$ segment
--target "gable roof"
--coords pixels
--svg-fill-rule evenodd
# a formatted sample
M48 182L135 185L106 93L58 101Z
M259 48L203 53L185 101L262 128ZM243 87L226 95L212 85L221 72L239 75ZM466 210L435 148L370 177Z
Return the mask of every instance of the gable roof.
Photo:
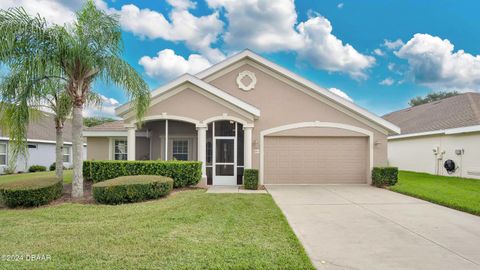
M27 141L36 141L40 142L43 141L51 143L55 143L56 139L56 131L54 119L53 115L49 113L42 112L38 118L29 122L27 129ZM72 127L70 119L67 119L65 122L63 136L65 143L69 144L72 140ZM8 139L8 133L4 132L0 129L0 138L4 139Z
M116 120L118 121L106 122L102 124L90 127L85 128L84 131L127 131L127 129L124 125L124 121L122 120Z
M217 72L234 64L244 59L248 59L267 67L268 68L309 89L316 93L321 95L332 101L365 118L373 122L386 129L390 132L396 134L400 134L400 128L384 119L353 103L329 91L306 79L288 70L247 49L224 60L196 74L199 79L203 80Z
M480 93L466 93L448 98L442 100L408 108L390 113L383 116L383 118L399 126L402 131L402 135L408 134L425 133L431 134L435 131L441 131L449 129L466 127L480 125Z
M221 90L210 84L209 84L190 74L185 74L162 86L151 93L151 100L161 96L179 86L186 83L190 83L221 99L251 114L256 117L260 117L260 110L252 105L249 104ZM132 102L129 102L120 106L115 109L116 115L123 116L131 110L130 103Z

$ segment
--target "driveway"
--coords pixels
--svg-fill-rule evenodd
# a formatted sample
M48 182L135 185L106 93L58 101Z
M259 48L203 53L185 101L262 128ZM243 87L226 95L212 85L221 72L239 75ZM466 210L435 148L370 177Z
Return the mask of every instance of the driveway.
M281 209L315 265L319 269L447 269L480 269L480 217L461 212L386 190L364 185L270 185L267 189Z

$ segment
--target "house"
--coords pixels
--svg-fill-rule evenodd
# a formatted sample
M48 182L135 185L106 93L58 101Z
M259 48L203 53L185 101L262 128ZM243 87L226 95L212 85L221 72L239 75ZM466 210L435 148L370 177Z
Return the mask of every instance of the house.
M56 130L53 116L48 113L42 113L38 119L32 120L29 124L27 131L28 157L24 158L20 157L16 160L14 170L17 172L26 172L31 165L39 165L46 166L48 171L49 166L55 162L56 156L55 145L56 147ZM9 160L12 156L9 152L9 139L8 134L0 129L0 175L9 167ZM68 168L72 166L71 122L66 121L64 129L64 143L63 154L64 166ZM84 155L86 158L86 145L84 145Z
M480 178L480 93L465 93L460 95L386 114L383 118L399 126L403 130L401 134L388 137L388 159L390 165L397 166L401 169L433 174L457 176L471 178ZM445 170L444 164L448 160L454 161L454 165L450 171Z
M89 128L84 131L88 146L87 158L98 160L114 159L143 160L198 160L203 162L202 172L204 181L209 185L233 185L242 184L243 169L248 168L259 169L260 184L313 184L336 183L369 183L372 166L387 166L387 136L400 133L398 127L366 110L250 51L245 50L195 75L185 74L165 84L151 93L151 101L142 126L138 126L133 105L128 103L116 108L116 114L123 120Z

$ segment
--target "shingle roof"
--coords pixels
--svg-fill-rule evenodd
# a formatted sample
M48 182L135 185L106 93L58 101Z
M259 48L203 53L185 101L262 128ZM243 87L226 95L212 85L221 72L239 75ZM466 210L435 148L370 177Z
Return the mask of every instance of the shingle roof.
M116 121L104 123L100 125L94 126L87 128L83 129L86 131L124 131L128 130L124 127L124 122L123 120L119 120L117 121Z
M480 93L474 93L470 92L441 100L397 111L381 116L386 120L393 123L401 128L401 134L406 134L433 131L477 125L480 125Z
M54 119L52 115L48 113L44 113L35 120L30 121L27 131L27 139L34 140L41 140L56 141L56 131ZM71 120L66 120L64 128L64 142L72 142L72 131ZM7 133L0 130L0 136L4 137L8 137Z

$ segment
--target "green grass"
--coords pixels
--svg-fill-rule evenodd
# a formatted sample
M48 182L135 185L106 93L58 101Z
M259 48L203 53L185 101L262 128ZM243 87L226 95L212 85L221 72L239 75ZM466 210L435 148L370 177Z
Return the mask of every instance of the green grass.
M400 171L398 184L390 188L391 190L425 200L476 215L480 215L480 180L470 179L455 177L440 176L414 172L404 171Z
M19 174L1 175L0 176L0 184L3 183L7 183L24 180L28 180L37 178L45 176L54 176L56 172L52 171L51 171L46 172L24 173ZM72 170L64 170L64 183L71 183L72 181Z
M304 250L270 195L264 194L208 194L201 190L177 192L165 199L141 203L114 206L71 204L63 204L55 206L28 210L0 210L0 254L43 254L51 256L51 261L43 262L12 262L0 261L0 269L177 269L314 269Z

